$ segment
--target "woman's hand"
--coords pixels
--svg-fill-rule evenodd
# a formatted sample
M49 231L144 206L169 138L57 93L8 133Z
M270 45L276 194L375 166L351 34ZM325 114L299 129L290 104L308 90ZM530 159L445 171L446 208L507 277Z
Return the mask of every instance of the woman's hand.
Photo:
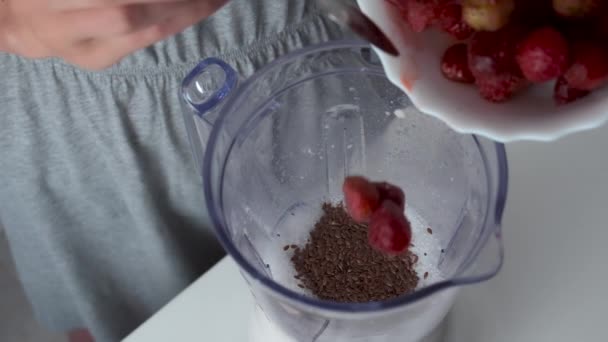
M2 0L0 4L0 50L30 58L58 57L83 68L97 70L110 66L131 53L178 33L212 14L229 0Z

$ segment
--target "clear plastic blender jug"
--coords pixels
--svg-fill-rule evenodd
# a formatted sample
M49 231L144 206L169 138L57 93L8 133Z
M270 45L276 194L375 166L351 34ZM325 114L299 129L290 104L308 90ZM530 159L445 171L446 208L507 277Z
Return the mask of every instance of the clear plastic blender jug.
M504 147L479 137L458 134L436 119L418 112L405 95L388 81L372 50L357 42L335 42L305 49L279 59L261 70L238 87L238 75L227 63L216 59L205 60L187 76L181 88L187 126L196 160L202 173L207 209L221 243L238 264L255 298L258 308L251 335L251 341L332 341L418 341L435 328L449 310L458 286L484 281L496 275L502 265L503 255L500 226L507 190L507 162ZM348 174L359 174L397 184L405 190L408 200L407 215L418 218L413 241L428 239L425 227L432 227L433 233L425 266L435 269L434 276L422 281L415 293L385 302L342 304L319 300L296 285L289 254L282 250L285 244L303 244L319 215L323 201L341 201L341 182Z

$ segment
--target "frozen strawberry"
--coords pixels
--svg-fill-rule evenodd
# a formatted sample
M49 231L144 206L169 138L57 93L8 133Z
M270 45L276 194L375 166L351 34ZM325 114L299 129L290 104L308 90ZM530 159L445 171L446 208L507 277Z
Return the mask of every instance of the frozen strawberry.
M365 178L358 176L352 176L346 178L343 184L343 191L346 207L349 214L355 221L364 223L368 222L373 213L380 206L380 196L376 187L376 186Z
M517 62L516 55L519 45L526 32L526 28L518 25L509 25L495 32L476 32L469 43L468 56L469 67L476 80L476 84L482 97L493 102L503 102L511 98L519 91L524 88L527 83Z
M468 50L467 45L463 43L454 45L447 49L442 58L441 67L442 74L449 80L464 83L474 83L475 79L469 67L468 60Z
M407 16L409 25L414 32L421 32L433 25L437 18L438 12L440 5L443 1L441 0L407 0Z
M570 18L579 18L587 16L592 14L599 7L601 0L553 0L553 7L556 13L562 16Z
M504 102L510 99L518 92L526 86L527 82L522 76L511 74L505 71L504 73L492 75L488 75L476 79L476 84L479 90L480 95L487 100L492 102L499 103Z
M398 206L394 203L390 201L385 201L377 211L373 215L369 224L368 237L368 241L371 246L384 253L391 255L401 254L407 250L411 242L412 237L411 226Z
M514 0L463 0L463 17L465 22L474 29L480 31L496 31L504 27L509 23L511 15L515 7Z
M515 75L521 74L516 58L516 53L518 45L525 33L524 28L517 26L509 26L496 32L476 32L469 43L468 55L469 67L472 73L476 78L507 73Z
M402 189L394 185L387 182L378 182L374 184L377 189L380 196L380 201L382 202L386 201L390 201L398 205L402 212L405 210L405 194Z
M457 3L448 3L441 6L438 11L437 22L438 26L445 32L459 40L463 40L469 38L473 34L474 30L462 19L462 6Z
M593 90L605 84L608 80L608 48L597 42L578 42L573 45L573 53L572 64L566 72L564 76L569 85L575 89L588 90Z
M520 44L517 55L517 60L520 68L524 75L529 81L538 83L545 82L558 77L566 71L569 65L569 48L568 43L561 33L551 27L545 27L534 31Z
M587 96L591 93L590 91L577 89L571 87L568 82L564 77L560 77L556 82L554 90L554 100L557 105L564 105L570 103Z

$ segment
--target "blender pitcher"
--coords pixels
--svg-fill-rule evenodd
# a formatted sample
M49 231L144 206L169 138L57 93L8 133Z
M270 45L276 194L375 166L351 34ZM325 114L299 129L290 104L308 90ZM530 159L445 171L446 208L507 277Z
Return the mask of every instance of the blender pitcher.
M372 49L357 41L342 41L306 48L276 60L239 85L239 77L227 63L213 58L202 61L184 80L181 93L185 119L195 159L203 178L206 207L220 242L237 263L255 298L256 308L250 334L251 341L279 342L402 341L419 341L434 329L449 311L459 286L485 281L496 275L502 265L503 253L500 226L506 195L508 170L504 146L476 136L458 134L439 121L416 110L406 95L389 82ZM303 245L320 214L322 202L341 202L341 185L346 175L360 174L375 180L391 182L403 188L407 198L406 213L413 223L414 239L420 257L433 274L420 282L415 292L389 301L345 304L321 300L298 286L288 252L282 247L289 244Z

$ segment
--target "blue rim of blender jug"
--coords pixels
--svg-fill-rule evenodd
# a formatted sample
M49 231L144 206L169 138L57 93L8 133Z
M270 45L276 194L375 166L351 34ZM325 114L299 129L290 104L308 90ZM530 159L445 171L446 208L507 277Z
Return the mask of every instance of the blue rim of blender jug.
M493 205L488 205L484 220L484 226L494 225L493 230L481 235L475 245L473 251L459 270L465 270L472 264L489 239L493 237L497 239L499 250L499 261L496 268L481 275L457 277L439 282L415 291L411 294L380 302L356 303L339 303L321 300L291 290L273 281L259 271L239 253L228 232L223 213L223 205L220 199L216 199L213 193L213 180L211 176L216 143L221 131L216 127L221 127L226 116L220 115L209 138L202 166L203 174L203 190L215 232L226 251L249 276L260 283L269 290L289 300L319 309L345 313L385 311L413 303L440 291L455 287L483 282L493 278L502 268L504 256L503 246L501 236L501 222L507 196L508 180L508 164L505 147L500 143L492 142L495 149L497 161L497 187ZM227 113L237 104L236 100L251 91L255 82L270 70L280 65L309 54L331 50L363 48L369 48L368 44L358 40L344 40L324 43L308 47L295 51L277 59L271 63L265 66L244 82L240 88L240 96L230 96L221 111ZM487 172L488 189L491 189L491 173L486 155L478 137L473 135ZM380 74L385 75L384 70L379 66L369 66L369 72L380 71ZM224 159L220 178L223 174L226 160ZM495 212L490 212L493 207Z

